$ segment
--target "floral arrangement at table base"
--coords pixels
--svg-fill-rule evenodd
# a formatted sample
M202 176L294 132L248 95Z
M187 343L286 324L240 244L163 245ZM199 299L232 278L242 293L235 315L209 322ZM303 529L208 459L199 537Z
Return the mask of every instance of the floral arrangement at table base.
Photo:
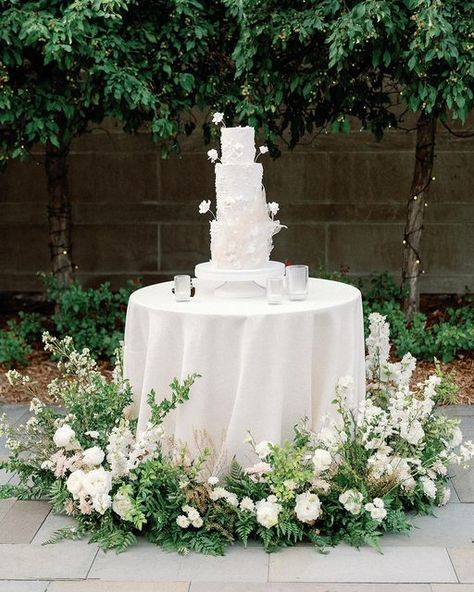
M118 365L111 381L104 378L87 350L75 352L71 337L60 341L45 333L45 349L56 354L62 375L47 387L64 409L63 413L34 398L31 405L32 416L24 426L10 428L3 419L0 430L6 435L10 458L0 466L19 475L19 485L0 486L0 497L47 498L56 512L63 512L76 518L76 526L59 531L51 541L88 536L104 548L124 549L135 542L138 533L164 548L184 553L190 550L219 555L234 541L260 540L267 551L309 540L320 550L344 541L357 546L367 543L379 549L379 538L386 531L409 531L409 512L430 513L434 505L443 505L449 500L448 465L454 463L466 465L474 455L473 442L463 443L458 421L436 413L436 402L448 379L438 374L411 388L410 381L416 362L409 353L398 363L389 363L389 328L383 317L374 313L370 318L370 334L367 340L367 398L356 411L348 409L345 400L352 383L349 377L339 380L334 401L339 413L339 422L327 420L320 433L313 433L304 421L295 428L294 439L280 445L265 441L256 443L249 433L246 439L255 452L256 464L243 469L234 461L226 475L215 475L212 450L205 450L198 458L190 459L187 449L168 446L162 427L164 417L187 399L196 375L171 383L171 396L157 405L153 391L148 398L153 413L145 431L135 439L136 420L130 417L131 390ZM8 379L35 388L29 379L12 370Z

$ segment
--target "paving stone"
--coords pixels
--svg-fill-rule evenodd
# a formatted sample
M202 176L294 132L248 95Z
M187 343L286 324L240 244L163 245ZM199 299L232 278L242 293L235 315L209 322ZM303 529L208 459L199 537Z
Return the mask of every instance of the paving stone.
M0 579L40 579L44 580L57 579L72 579L85 578L97 552L97 546L75 541L66 542L47 546L24 544L6 544L0 545Z
M453 476L452 481L453 486L461 502L470 503L474 503L474 466L472 466L467 470L459 466L450 466L450 472Z
M133 585L129 582L106 581L92 580L84 580L80 581L53 581L48 587L47 592L133 592L162 592L187 592L189 588L189 582L133 582Z
M0 592L44 592L47 590L48 582L46 581L23 581L19 580L15 581L11 580L5 581L0 581Z
M415 516L410 519L414 527L408 534L386 534L381 541L382 551L388 546L411 546L418 547L422 546L449 547L456 547L470 544L474 537L474 505L455 503L434 510L435 516Z
M0 524L1 526L1 521L11 508L15 502L15 500L10 498L11 499L4 499L0 500Z
M32 540L32 544L44 544L60 529L71 527L75 525L75 520L71 517L65 515L57 514L50 512L37 532Z
M460 583L474 583L474 546L472 545L469 547L463 547L448 549L449 554Z
M228 549L224 557L216 557L201 555L193 553L181 558L179 574L179 579L194 581L221 581L267 582L269 556L259 545L246 549L239 544Z
M474 584L432 584L431 587L432 592L474 592Z
M323 583L242 583L235 582L233 583L222 582L192 582L189 592L431 592L431 588L429 584L375 584Z
M19 543L30 543L51 509L48 503L39 501L16 501L10 508L3 518L0 523L0 544Z
M179 565L181 558L177 553L168 553L145 541L140 541L137 545L128 549L125 553L119 555L112 551L108 552L99 551L90 571L88 578L107 580L132 581L178 581Z
M308 582L411 583L436 582L456 582L457 578L446 549L434 547L401 547L389 546L384 548L383 554L366 547L357 550L341 544L326 555L318 554L311 546L301 546L284 550L274 554L270 558L269 580L277 582L289 582L304 581Z

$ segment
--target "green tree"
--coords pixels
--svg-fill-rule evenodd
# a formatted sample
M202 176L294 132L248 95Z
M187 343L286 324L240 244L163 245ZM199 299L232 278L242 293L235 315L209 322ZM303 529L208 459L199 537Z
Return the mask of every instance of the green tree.
M227 0L228 8L240 25L240 35L233 54L242 93L227 105L238 117L262 129L274 144L273 153L277 153L278 138L284 137L292 148L307 134L317 134L328 130L349 132L352 116L380 139L387 127L401 126L416 113L416 142L414 170L410 193L407 197L407 219L403 240L405 245L402 272L403 283L409 289L404 308L410 319L418 306L418 278L421 272L420 256L424 209L432 177L435 149L436 130L440 123L448 128L448 117L464 123L474 104L474 2L470 0L244 0L238 4Z
M217 25L219 18L210 18L219 7L195 0L75 0L0 0L0 165L6 165L10 159L26 159L35 144L44 146L49 198L48 208L49 236L52 271L61 282L70 283L73 273L70 196L67 171L67 157L73 140L107 117L120 121L126 132L134 132L144 125L149 129L153 140L162 142L163 154L178 148L177 137L184 131L190 132L195 125L189 111L195 104L205 101L214 88L210 50L219 37Z

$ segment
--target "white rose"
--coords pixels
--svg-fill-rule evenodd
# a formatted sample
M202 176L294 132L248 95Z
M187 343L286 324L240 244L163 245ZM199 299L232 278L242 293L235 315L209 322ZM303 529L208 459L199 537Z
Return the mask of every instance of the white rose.
M363 496L360 492L350 489L339 495L339 501L348 512L354 515L359 514L362 508Z
M105 455L103 451L99 447L95 446L84 450L83 459L84 464L91 466L95 466L99 465L104 461Z
M253 501L250 497L246 496L241 501L239 506L241 510L246 511L254 511L255 507L255 505Z
M91 497L93 507L99 514L104 514L107 509L110 508L112 501L110 495L106 493L100 493L95 495Z
M309 492L305 492L296 496L295 512L298 519L299 520L304 523L311 524L318 518L321 512L321 503L319 498L316 494Z
M73 429L69 425L65 424L57 429L53 437L53 441L58 448L69 448L72 444L72 443L75 438L75 433Z
M267 500L262 500L256 503L257 513L257 522L266 528L270 528L278 524L278 516L281 510L281 505L275 502Z
M331 454L327 450L321 449L315 449L312 459L315 468L315 472L319 474L320 473L326 470L330 467L332 460Z
M208 484L212 486L216 485L219 481L218 477L214 476L210 476L208 480Z
M208 212L210 209L211 201L209 200L204 200L200 203L199 208L199 212L200 214L204 214Z
M235 507L237 507L239 504L237 496L235 493L228 492L226 496L225 495L225 500L231 505Z
M112 510L123 519L128 520L133 510L133 505L128 495L124 494L119 491L113 498L112 506Z
M96 495L109 493L111 486L111 473L105 470L102 466L85 474L83 482L84 490L92 497Z
M215 112L213 115L212 119L212 123L216 124L216 125L223 122L224 118L224 114L221 112Z
M190 523L189 519L185 516L184 515L180 515L176 518L176 522L178 526L184 529L188 528Z
M84 483L85 475L84 471L80 470L76 470L70 474L66 482L66 486L68 490L73 496L76 500L80 496L84 489Z
M272 442L264 440L263 440L255 446L255 451L257 455L258 455L260 459L265 459L271 452L271 448Z
M217 150L213 149L212 149L207 152L208 160L209 160L213 163L217 161L219 157L218 158L218 154Z
M262 475L267 473L271 471L271 465L267 463L263 462L261 462L256 464L251 467L247 467L244 472L249 475Z

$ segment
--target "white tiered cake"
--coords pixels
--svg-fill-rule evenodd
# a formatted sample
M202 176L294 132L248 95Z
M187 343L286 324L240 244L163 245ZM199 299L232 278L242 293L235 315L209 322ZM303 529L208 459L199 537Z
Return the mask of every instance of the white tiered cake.
M211 244L211 266L217 270L251 270L265 267L270 258L270 254L273 248L272 238L282 227L269 211L265 197L265 192L262 184L263 166L255 161L255 130L250 127L222 127L221 132L221 162L216 164L216 198L217 205L216 218L210 222ZM276 209L278 204L270 204Z

